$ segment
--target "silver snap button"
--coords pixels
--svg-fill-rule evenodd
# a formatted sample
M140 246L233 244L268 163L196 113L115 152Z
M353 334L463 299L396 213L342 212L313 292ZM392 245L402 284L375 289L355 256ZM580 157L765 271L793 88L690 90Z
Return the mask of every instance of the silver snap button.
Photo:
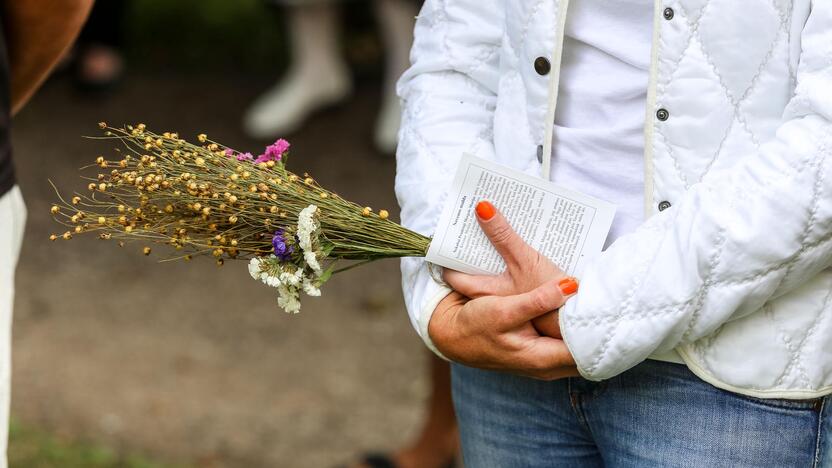
M542 164L543 158L543 147L542 145L538 145L537 148L537 156L538 162Z
M667 121L669 117L669 113L666 109L662 108L656 112L657 119L661 121Z
M658 205L658 209L659 211L663 211L671 207L672 206L670 202L666 201L661 201Z
M672 8L668 7L663 10L663 15L666 20L671 20L674 18L675 14L674 10Z

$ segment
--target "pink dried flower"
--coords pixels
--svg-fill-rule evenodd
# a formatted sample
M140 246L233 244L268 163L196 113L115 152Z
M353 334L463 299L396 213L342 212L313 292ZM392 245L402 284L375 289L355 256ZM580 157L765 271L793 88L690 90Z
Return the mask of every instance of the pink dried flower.
M274 143L265 148L265 153L260 155L255 162L266 162L271 160L279 162L285 154L290 149L290 143L284 139L279 139Z

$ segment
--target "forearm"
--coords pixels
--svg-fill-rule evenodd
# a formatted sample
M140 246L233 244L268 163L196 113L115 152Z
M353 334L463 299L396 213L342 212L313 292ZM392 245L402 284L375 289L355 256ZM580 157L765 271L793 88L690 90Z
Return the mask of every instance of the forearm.
M445 2L427 0L417 20L411 67L399 81L398 92L404 106L397 156L396 192L401 208L402 224L417 232L432 235L457 163L463 152L489 159L494 159L494 147L490 137L499 75L498 55L493 53L485 63L478 59L480 49L497 47L502 37L503 6L495 0L463 0L450 6ZM427 327L433 308L451 290L433 280L423 259L404 259L402 264L404 295L413 324L430 347ZM471 34L471 22L477 23L476 34Z
M739 163L734 169L695 186L669 210L652 219L634 234L622 237L583 273L580 296L561 310L561 330L585 377L595 380L607 379L637 364L651 354L699 341L726 323L760 311L766 303L805 285L832 264L832 202L829 197L832 167L832 123L823 116L816 115L796 119L782 127L777 139L762 146L760 153Z
M46 78L51 70L71 45L82 27L93 4L93 0L4 0L2 4L2 17L11 73L11 105L13 114L20 110Z
M404 98L404 112L398 152L396 191L401 210L402 224L410 229L428 236L432 235L460 156L467 152L486 158L493 158L493 145L481 138L490 124L492 116L479 103L494 98L470 93L471 87L463 85L470 79L458 74L445 74L440 78L433 76L422 76L418 85L411 83ZM435 280L423 258L407 258L402 260L403 289L408 311L414 326L428 346L433 348L426 330L431 314L438 301L451 291ZM470 108L463 110L465 118L458 118L459 101L465 101ZM447 95L429 91L433 87L448 90Z

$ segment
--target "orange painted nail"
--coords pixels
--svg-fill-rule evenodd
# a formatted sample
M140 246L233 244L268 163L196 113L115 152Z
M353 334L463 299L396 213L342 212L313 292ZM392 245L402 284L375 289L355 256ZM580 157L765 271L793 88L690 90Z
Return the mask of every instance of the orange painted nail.
M479 217L485 221L490 220L496 213L496 209L489 201L484 200L479 202L476 206L476 212Z
M557 284L563 295L570 295L576 293L578 290L579 286L576 280L572 278L567 278L562 280Z

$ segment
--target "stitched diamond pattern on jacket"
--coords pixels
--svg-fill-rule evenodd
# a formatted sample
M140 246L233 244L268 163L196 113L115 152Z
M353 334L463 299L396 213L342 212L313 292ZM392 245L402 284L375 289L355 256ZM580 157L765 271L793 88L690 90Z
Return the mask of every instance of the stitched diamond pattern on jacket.
M728 64L724 50L715 49L708 34L719 34L718 30L709 33L709 21L717 10L712 6L721 2L719 12L725 15L726 5L732 0L704 0L700 2L687 2L695 8L682 9L690 32L687 43L680 57L675 61L676 66L665 83L671 82L679 69L679 64L692 52L700 53L707 59L714 81L718 83L731 105L733 114L727 127L713 129L723 132L723 136L704 169L698 174L686 171L685 163L674 154L672 144L663 133L660 125L655 129L667 145L667 157L671 158L678 177L686 189L706 177L716 162L724 156L723 149L729 138L743 138L748 146L755 148L772 135L759 135L749 126L746 106L752 99L767 99L766 89L759 85L766 73L778 72L776 67L789 66L785 57L777 57L784 62L771 64L773 58L787 50L787 40L789 36L790 15L788 2L762 2L753 9L755 15L771 15L770 20L776 24L767 40L756 39L762 47L753 54L744 55L745 59L754 61L757 66L746 68L756 72L749 76L732 76L722 71L721 62ZM811 325L795 344L785 339L783 343L790 357L788 363L777 382L778 386L782 384L785 376L795 371L806 386L810 385L805 370L800 362L800 356L813 332L818 328L823 312L829 304L828 298L814 318ZM681 303L669 304L653 309L654 313L672 313L692 307L692 320L687 332L691 331L704 298L711 289L722 285L723 281L712 281L711 275L720 257L716 251L711 259L708 277L696 295ZM604 322L612 322L598 354L590 368L591 373L604 358L610 343L614 340L618 324L633 304L631 295L627 294L622 308L615 315L604 317ZM813 220L808 218L803 238L804 247L791 258L778 265L772 265L770 271L786 270L786 276L804 253L830 240L823 239L815 245L806 245ZM816 210L823 171L819 170L812 199L812 211ZM748 10L747 2L737 2L736 6ZM774 322L781 336L786 336L786 332ZM701 353L702 362L707 365L707 361ZM795 73L789 68L789 78ZM717 232L717 238L722 237L722 232Z
M774 50L788 35L777 33L769 44L761 45L765 53L759 54L757 72L744 82L737 78L728 82L711 55L711 51L708 47L708 41L704 40L701 29L707 26L707 21L715 21L723 17L713 14L713 5L719 2L732 2L736 0L704 0L700 2L687 2L687 7L679 5L691 33L680 57L675 62L677 67L672 71L664 71L670 78L664 82L671 82L680 70L680 66L686 55L695 50L703 55L711 66L712 77L719 85L734 109L734 114L728 127L723 130L724 136L706 168L706 172L697 176L697 181L702 179L718 157L721 149L741 111L741 103L750 96ZM637 288L631 288L622 305L612 318L612 324L603 339L596 357L588 369L592 373L605 357L610 344L614 341L621 320L630 312L633 305L632 294ZM708 279L695 296L682 303L667 306L662 312L676 312L694 306L692 317L696 317L708 291L719 283L709 280L719 260L719 251L714 251L706 274ZM754 15L774 15L780 22L779 32L786 28L788 14L779 10L775 2L761 2ZM673 161L673 165L686 189L691 186L683 170L685 161L679 161L672 152L672 142L668 142L668 155ZM657 128L658 135L667 141L660 124ZM716 239L722 239L724 232L720 231L716 235ZM748 137L753 143L754 135L748 131ZM694 324L693 319L686 333L687 335ZM739 90L743 90L740 96L735 96Z
M689 167L673 152L673 141L664 134L661 125L655 129L667 144L669 157L680 180L686 189L695 183L701 181L720 158L735 156L726 154L722 151L730 137L740 139L755 149L759 147L761 138L749 127L745 105L751 99L765 99L770 97L765 91L759 92L761 77L773 71L767 68L778 49L786 50L790 20L789 6L780 4L773 0L759 0L739 2L735 0L703 0L696 2L683 2L678 7L682 14L677 16L687 24L690 34L681 56L675 60L676 68L668 73L665 83L674 81L681 69L680 65L690 53L701 53L710 66L713 81L718 84L732 108L732 114L726 127L712 129L722 134L722 138L703 169L697 170ZM719 41L720 35L719 22L727 16L741 18L752 10L757 25L762 17L775 24L775 28L756 27L748 28L749 41L757 41L754 48L744 47L743 51L752 50L752 54L743 54L742 59L752 62L755 66L741 67L729 67L736 58L724 49L725 44ZM743 70L754 70L753 75L749 75ZM741 71L728 73L727 69Z
M779 21L776 35L770 40L765 52L756 56L745 56L745 60L756 60L759 64L754 75L744 80L738 78L728 82L717 64L720 60L715 60L711 54L708 40L703 38L702 29L708 18L708 11L714 12L713 5L718 0L707 0L691 9L683 9L685 18L691 33L682 56L688 53L694 47L700 47L711 66L714 76L732 105L733 113L729 126L724 131L724 136L702 172L696 177L695 182L702 180L708 173L720 156L723 148L736 126L739 126L753 146L759 148L760 144L759 139L749 127L743 111L742 106L752 95L776 49L788 36L789 15L786 9L789 5L782 6L772 2L755 8L755 15L774 14ZM805 341L805 337L795 350L788 342L784 344L791 357L777 384L781 384L783 378L793 367L800 350ZM682 164L670 150L669 155L673 160L673 166L686 189L691 185L682 168ZM747 2L733 2L729 0L740 8L748 8ZM779 324L775 323L781 336L786 336ZM682 57L677 62L677 68L671 75L675 75ZM707 364L705 356L700 353L703 363ZM688 334L695 321L692 320L688 330ZM752 68L734 68L744 70ZM661 127L657 130L661 135ZM672 148L669 143L667 148Z

